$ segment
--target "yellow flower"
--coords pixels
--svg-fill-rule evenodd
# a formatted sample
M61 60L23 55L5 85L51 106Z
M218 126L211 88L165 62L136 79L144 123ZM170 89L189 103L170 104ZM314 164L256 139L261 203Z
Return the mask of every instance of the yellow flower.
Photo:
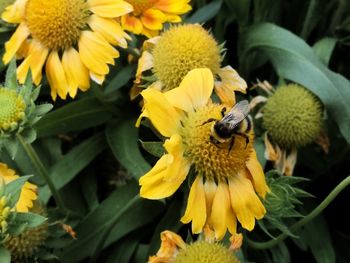
M121 20L123 28L132 32L135 34L142 34L150 38L151 37L158 35L159 30L163 29L163 24L167 22L177 23L182 21L180 15L186 13L192 9L189 4L190 0L125 0L133 6L133 12L129 14L122 16Z
M200 233L204 227L208 226L215 231L215 238L219 240L225 235L227 228L232 234L236 233L237 218L242 226L250 231L254 228L255 219L261 219L266 211L255 191L263 198L268 190L263 170L257 159L253 144L254 135L250 130L249 135L249 143L241 136L235 136L233 146L230 151L230 142L225 142L215 145L210 141L212 123L202 124L211 118L222 119L221 111L225 105L211 103L210 98L213 90L214 82L213 75L209 69L196 69L189 72L178 87L163 93L155 89L146 89L141 94L144 99L144 110L140 117L148 117L156 129L167 139L164 144L167 154L163 155L149 172L140 178L140 195L145 198L152 199L161 199L172 195L180 186L188 174L191 166L193 165L196 177L191 187L186 210L181 220L184 224L192 221L192 233Z
M25 58L17 70L17 76L20 83L24 83L30 68L34 82L37 86L42 80L42 69L45 65L46 76L50 85L52 98L56 100L57 94L64 100L68 94L74 99L78 89L85 91L90 88L90 78L101 85L109 71L108 64L114 65L114 59L119 57L119 52L111 45L127 46L126 39L130 37L123 31L119 23L114 19L132 11L132 6L127 2L120 0L53 0L49 1L33 0L17 0L14 4L7 7L2 15L2 19L10 23L19 24L14 34L5 44L5 52L3 58L5 65L16 56Z
M159 250L156 255L149 258L149 263L194 263L192 262L201 263L209 262L214 263L239 263L239 261L234 254L231 248L229 249L219 243L213 242L204 241L200 240L195 242L191 244L186 244L180 236L173 232L169 231L163 231L161 234L161 246Z
M209 68L216 79L215 84L215 91L223 103L232 107L235 103L235 97L234 92L237 91L244 93L246 92L247 84L231 66L221 67L222 56L221 55L222 49L218 44L211 34L198 24L185 24L187 25L175 26L166 31L160 36L145 41L142 54L139 60L135 83L136 85L141 83L142 76L145 71L152 70L156 81L150 86L160 89L164 91L172 89L178 86L187 73L193 69L200 68Z
M26 182L23 187L18 201L17 202L15 207L18 212L28 212L29 208L33 207L33 201L37 199L37 193L36 195L37 186L28 182ZM14 170L10 169L9 169L7 165L3 163L0 163L0 177L4 180L6 184L20 177L16 174Z

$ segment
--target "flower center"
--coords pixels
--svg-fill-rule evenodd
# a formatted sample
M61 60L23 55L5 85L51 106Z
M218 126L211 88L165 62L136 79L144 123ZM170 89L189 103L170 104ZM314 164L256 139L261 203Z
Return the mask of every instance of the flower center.
M199 241L187 246L186 245L186 249L181 249L175 259L173 263L191 263L195 262L200 263L239 263L239 260L235 256L232 251L229 250L222 245L218 243L210 243L202 241Z
M221 60L220 49L217 43L211 35L203 28L199 25L183 25L181 26L173 27L166 31L161 37L159 41L155 46L152 52L154 59L154 64L153 71L156 76L163 84L166 90L172 89L178 86L187 73L193 69L198 68L210 68L212 72L215 76L220 68Z
M253 137L252 133L249 134L250 142L246 146L246 140L241 136L233 135L233 145L230 151L231 140L215 145L210 139L212 126L216 122L213 122L202 125L205 122L210 118L220 119L222 118L221 113L222 105L211 104L188 114L187 118L183 122L183 127L180 133L183 139L184 149L185 147L184 155L194 164L196 172L209 180L225 180L236 175L239 171L245 167L245 162L247 161L252 150Z
M281 87L269 98L263 109L263 125L268 132L270 138L279 145L287 149L303 146L313 141L319 135L322 125L322 107L318 98L305 88L291 83L290 85Z
M158 1L156 0L126 0L126 2L130 3L133 7L134 9L133 14L136 16L140 15L145 11L150 8L154 6L154 4Z
M6 130L13 126L15 126L18 122L24 118L25 103L24 102L21 96L16 93L16 91L5 88L0 88L0 106L1 104L0 111L0 130Z
M28 0L26 7L26 19L27 25L33 38L37 40L46 47L53 50L62 50L76 44L79 39L81 32L86 26L86 22L89 15L88 7L85 0L52 0L48 1L36 0Z

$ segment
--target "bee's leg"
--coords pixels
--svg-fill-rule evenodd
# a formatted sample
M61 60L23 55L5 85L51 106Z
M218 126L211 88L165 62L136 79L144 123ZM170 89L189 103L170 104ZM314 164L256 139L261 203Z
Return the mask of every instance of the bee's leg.
M225 108L227 107L223 107L221 111L222 118L223 117L224 117L227 109Z
M246 142L246 146L245 146L246 148L248 144L250 140L249 141L249 136L243 133L237 132L234 133L234 134L242 137L245 138Z
M209 119L201 124L202 125L198 125L197 127L202 126L206 124L211 122L218 121L217 119L211 118Z
M229 154L232 149L234 145L235 139L233 135L230 141L229 149L228 154Z
M219 147L219 143L211 134L210 137L210 142L213 144L217 147Z

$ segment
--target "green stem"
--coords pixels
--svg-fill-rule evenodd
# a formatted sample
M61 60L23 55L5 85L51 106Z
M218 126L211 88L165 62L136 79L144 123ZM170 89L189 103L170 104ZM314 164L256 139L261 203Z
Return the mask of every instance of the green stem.
M17 138L27 154L29 158L35 167L39 175L44 179L48 186L58 206L62 211L67 212L66 208L65 208L63 200L59 193L55 187L50 177L46 168L42 162L41 161L35 150L31 145L26 142L20 134L17 134Z
M350 184L350 176L348 176L336 186L326 198L311 212L305 217L300 220L294 224L289 228L291 232L297 231L297 230L308 223L319 215L337 196L340 193ZM261 249L261 250L270 248L276 245L288 237L288 235L284 233L283 233L274 239L264 242L258 242L247 239L246 240L249 245L250 246L256 249Z
M103 250L105 242L112 231L113 229L119 221L120 217L131 207L139 200L139 195L137 195L132 199L122 208L121 208L112 220L112 222L106 227L102 233L101 237L98 241L94 252L91 257L90 263L94 263L98 261L97 260L101 251Z

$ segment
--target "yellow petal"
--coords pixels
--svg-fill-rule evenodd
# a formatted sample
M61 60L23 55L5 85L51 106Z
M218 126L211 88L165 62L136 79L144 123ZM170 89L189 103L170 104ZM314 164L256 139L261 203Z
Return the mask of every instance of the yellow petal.
M109 73L109 69L107 63L114 65L114 58L119 57L119 52L112 47L99 33L95 33L90 31L83 31L81 34L78 45L79 45L79 52L81 60L83 63L89 70L94 72L99 75L105 75Z
M187 159L183 158L183 153L181 137L179 135L175 135L166 141L164 145L168 153L162 156L158 161L154 167L146 174L140 178L139 182L141 186L140 195L145 198L152 199L161 199L172 195L180 186L185 179L188 173L190 168L190 164Z
M4 12L1 14L1 18L5 21L9 23L20 23L24 20L26 3L27 3L28 0L17 0L13 4L6 7Z
M180 125L180 121L182 116L170 103L166 98L163 93L154 89L148 88L141 93L145 101L144 106L148 113L149 118L152 123L161 134L166 137L170 137L178 132Z
M141 20L145 27L146 27L151 30L158 30L162 29L163 25L166 21L166 17L163 12L160 11L155 9L149 9L142 13Z
M132 5L124 1L120 0L89 0L87 1L90 11L102 17L115 18L124 15L133 11L133 9Z
M155 4L155 8L157 8L163 11L168 13L179 14L183 14L191 10L192 9L190 5L188 3L191 1L189 0L160 0Z
M18 51L22 44L29 35L30 33L28 27L24 24L26 23L21 23L18 27L15 32L9 40L5 44L5 52L3 58L3 60L4 64L8 64L10 61L15 55L17 51Z
M215 232L215 237L217 240L221 240L224 236L226 232L227 226L227 222L228 216L227 216L231 208L230 204L230 195L228 187L226 183L221 182L220 181L214 198L213 203L212 209L210 217L210 223L212 226Z
M93 31L100 33L108 42L114 45L118 45L124 48L128 47L127 46L126 38L130 40L130 36L123 31L119 23L116 21L112 19L108 19L100 17L96 15L91 15L88 21L89 26L93 29Z
M51 52L48 57L46 65L46 72L47 78L51 88L51 95L54 100L56 99L57 93L62 99L66 99L66 98L68 91L68 85L65 74L64 69L58 55L58 51L51 51Z
M90 86L89 73L86 67L82 63L78 52L72 47L64 51L62 58L62 65L66 74L68 84L69 88L68 93L73 98L76 96L78 87L83 91L87 90Z
M89 73L91 79L95 82L100 85L102 85L105 79L105 75L100 75L95 73L91 71Z
M217 188L217 186L215 182L211 180L206 180L204 184L204 188L206 200L206 204L207 214L209 215L211 214L211 210L213 205L213 202Z
M195 109L205 106L208 102L213 90L214 81L212 73L210 69L205 68L201 68L192 70L186 75L180 84L180 86L169 91L165 93L167 100L171 102L172 105L187 112L191 112Z
M263 198L265 198L266 193L270 191L266 183L264 172L257 158L255 150L253 150L246 164L247 167L252 177L254 185L254 187L257 193Z
M297 149L295 148L293 148L287 157L285 161L285 162L284 174L287 176L291 176L293 174L294 168L296 164L297 160Z
M121 20L122 26L124 29L132 32L135 34L141 34L141 33L143 29L143 25L141 21L137 18L131 15L124 15L126 16L122 16Z
M201 176L197 176L191 187L184 216L181 218L181 222L186 223L192 222L192 232L195 234L202 232L204 226L206 221L207 216L206 207L206 202L204 188L203 183L203 179Z
M255 218L260 219L265 215L266 211L263 205L255 193L252 185L250 180L241 176L237 175L229 180L229 188L232 208L243 228L244 228L250 231L254 228L255 224Z
M151 256L148 262L149 263L171 262L174 257L178 254L180 248L181 249L185 249L186 245L186 244L181 237L175 233L171 231L163 231L161 234L161 246L156 255L156 256Z
M43 67L49 52L49 50L41 45L41 44L34 40L32 40L29 45L28 51L27 52L27 56L25 59L17 69L17 76L18 80L22 85L25 81L30 67L32 73L33 83L34 81L35 85L39 85L41 81L42 77L42 69Z
M235 91L240 91L238 92L246 93L247 84L246 83L231 66L227 66L226 67L221 69L218 73L221 79L221 81L217 81L215 84L215 91L216 93L219 97L222 103L231 107L235 104Z
M153 68L153 55L149 52L148 51L144 51L139 59L136 74L136 78L134 82L136 83L140 83L141 81L142 76L142 72L149 70L152 68Z

